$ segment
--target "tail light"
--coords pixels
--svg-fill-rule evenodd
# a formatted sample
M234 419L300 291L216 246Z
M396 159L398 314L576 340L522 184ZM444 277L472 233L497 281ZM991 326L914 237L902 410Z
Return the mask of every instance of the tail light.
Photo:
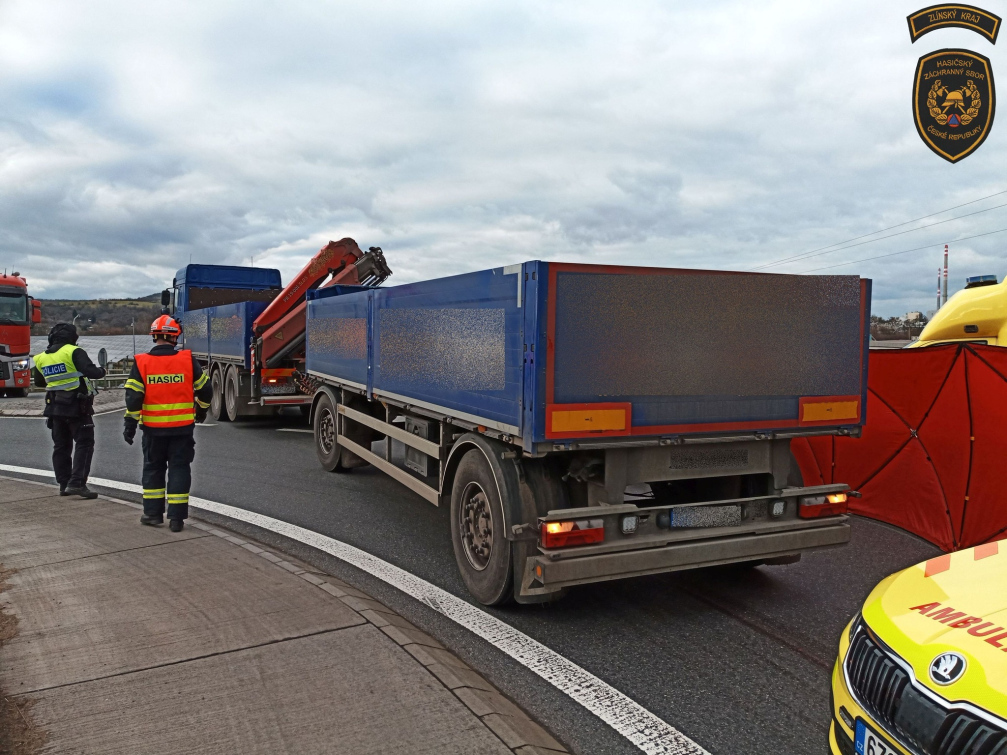
M799 517L804 519L821 518L846 514L848 510L848 498L846 493L836 493L824 495L804 497L800 499L799 512Z
M542 546L546 548L558 548L599 543L604 542L604 523L602 519L544 522L541 526L541 538Z

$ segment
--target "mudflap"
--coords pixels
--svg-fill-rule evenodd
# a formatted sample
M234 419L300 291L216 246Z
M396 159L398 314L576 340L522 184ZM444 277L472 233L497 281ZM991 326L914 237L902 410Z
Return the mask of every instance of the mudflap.
M512 544L514 568L514 598L517 603L524 604L553 602L565 596L569 588L544 587L538 579L531 559L539 554L539 540L538 518L553 510L567 508L569 504L566 490L561 480L562 472L554 467L553 459L535 459L515 460L519 481L521 513L520 523L511 528L515 538Z

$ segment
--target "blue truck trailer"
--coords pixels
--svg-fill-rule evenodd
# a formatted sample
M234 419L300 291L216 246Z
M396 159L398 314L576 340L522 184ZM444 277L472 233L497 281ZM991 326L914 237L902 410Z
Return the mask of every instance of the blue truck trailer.
M792 564L805 551L845 544L849 538L846 485L804 487L789 447L792 438L815 435L858 436L865 421L871 282L854 276L800 276L533 262L388 288L331 287L307 293L306 372L315 389L310 410L317 456L324 469L338 473L373 464L434 505L450 506L451 537L459 570L472 595L486 605L554 601L573 585L722 564Z

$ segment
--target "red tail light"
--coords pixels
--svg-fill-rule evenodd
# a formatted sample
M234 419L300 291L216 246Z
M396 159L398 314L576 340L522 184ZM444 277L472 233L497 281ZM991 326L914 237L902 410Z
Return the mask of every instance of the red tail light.
M589 544L600 543L604 541L604 522L600 519L571 521L547 522L541 524L541 541L544 548L558 548Z
M825 495L805 497L800 499L799 512L799 517L805 519L820 518L847 514L848 510L848 498L845 492Z

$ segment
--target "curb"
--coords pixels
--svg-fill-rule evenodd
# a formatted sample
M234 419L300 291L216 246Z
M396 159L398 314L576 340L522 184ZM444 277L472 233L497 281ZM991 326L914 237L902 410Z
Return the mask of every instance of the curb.
M266 547L190 516L189 525L244 549L270 562L275 566L310 583L351 609L406 651L463 704L516 755L558 755L569 751L517 705L435 639L410 623L391 609L365 593L334 577L284 554L279 555ZM100 494L99 499L142 510L140 504ZM1 475L1 479L54 488L52 484Z

